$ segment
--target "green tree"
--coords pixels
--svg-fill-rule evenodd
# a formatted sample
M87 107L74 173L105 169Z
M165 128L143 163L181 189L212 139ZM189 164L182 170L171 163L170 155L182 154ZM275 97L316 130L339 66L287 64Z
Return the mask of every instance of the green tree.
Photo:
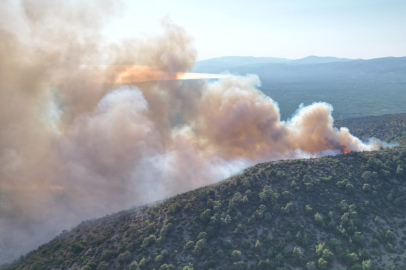
M260 250L262 246L262 245L259 240L257 240L255 245L255 249Z
M371 261L372 260L366 260L362 262L362 269L365 270L371 270L373 269L373 265Z
M160 253L157 257L156 255L155 261L156 263L160 263L163 262L164 258Z
M363 190L367 192L370 192L372 190L370 185L368 184L364 184L363 186Z
M330 250L326 249L324 249L322 253L322 258L328 262L331 262L333 260L334 256L334 255Z
M243 225L242 224L238 224L235 230L234 229L234 234L240 234L244 229Z
M194 242L192 241L188 241L185 246L185 249L190 249L194 246Z
M352 263L354 263L358 261L358 256L357 254L353 252L353 253L348 254L347 256L348 260Z
M393 233L389 230L387 230L385 234L385 239L389 242L393 242L395 239L395 237Z
M365 242L365 237L359 232L355 232L354 235L353 240L354 238L354 241L361 245L363 245Z
M241 260L241 252L237 250L234 250L231 254L231 260L235 262L237 262Z
M197 242L193 251L195 255L199 256L202 252L204 248L206 245L206 239L202 239L198 241Z
M184 267L183 266L183 270L194 270L193 264L189 263L189 265Z
M325 270L323 269L328 269L328 262L323 259L324 258L319 258L318 263L320 269Z
M210 219L211 215L211 211L210 209L206 209L201 215L200 217L202 221L208 222Z
M323 217L320 213L316 213L314 217L315 217L315 220L316 224L320 226L323 225L324 221Z
M259 194L261 202L265 202L269 200L271 198L272 194L272 189L270 185L265 185L265 187L264 187L262 192Z
M304 257L304 256L300 248L298 247L294 247L293 252L292 250L292 255L294 263L298 265L301 265L303 261Z
M124 264L131 260L132 256L131 252L127 251L126 251L123 253L119 254L118 258L117 258L119 262L119 263Z
M168 264L164 264L158 269L161 270L169 270L174 268L172 264L166 265Z
M156 243L156 239L155 235L151 235L149 236L145 238L144 237L143 244L141 244L145 247L146 247L152 244Z
M244 265L242 261L237 261L239 262L234 262L233 267L234 270L242 270L244 269Z
M306 269L309 270L316 270L316 267L315 262L308 262L306 266Z
M107 270L109 265L104 261L102 261L98 264L97 269L98 270ZM129 269L132 270L134 269Z
M397 166L396 175L399 176L403 176L404 172L404 171L401 165L399 165Z
M73 252L77 254L83 251L84 247L83 244L82 244L79 242L75 242L72 244L72 248Z
M198 236L198 240L207 238L207 233L205 232L200 232Z
M128 268L130 270L140 270L139 263L138 265L137 261L133 261L132 264L131 262Z
M311 205L306 205L305 208L305 213L308 214L312 214L312 210L314 210L309 206Z
M323 243L318 243L320 244L316 245L315 250L317 255L321 256L323 252L325 244Z

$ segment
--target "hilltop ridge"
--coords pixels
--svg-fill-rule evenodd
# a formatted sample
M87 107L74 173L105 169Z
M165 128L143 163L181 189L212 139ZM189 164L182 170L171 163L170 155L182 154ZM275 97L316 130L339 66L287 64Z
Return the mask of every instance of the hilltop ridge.
M259 269L352 269L405 269L406 259L406 195L406 150L400 147L374 152L352 153L345 155L317 159L289 160L262 163L247 169L242 173L221 182L178 195L157 204L137 207L98 219L83 222L71 231L62 234L4 269L99 269ZM385 139L404 138L406 134L404 126L406 115L387 115L379 118L359 120L355 119L339 122L335 125L349 124L361 134L379 134ZM389 121L390 125L375 125L380 120Z

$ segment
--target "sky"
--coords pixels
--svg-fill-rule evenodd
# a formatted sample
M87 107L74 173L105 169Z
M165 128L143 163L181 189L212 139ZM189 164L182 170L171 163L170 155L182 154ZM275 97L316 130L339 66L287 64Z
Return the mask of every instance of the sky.
M176 24L181 26L194 38L199 60L230 55L281 57L295 59L311 55L369 59L388 56L406 56L406 0L253 0L249 1L233 0L215 0L195 1L173 0L169 1L157 0L140 1L126 1L126 6L121 12L120 16L108 25L105 32L111 40L128 37L158 33L160 29L160 21L164 18L168 18Z

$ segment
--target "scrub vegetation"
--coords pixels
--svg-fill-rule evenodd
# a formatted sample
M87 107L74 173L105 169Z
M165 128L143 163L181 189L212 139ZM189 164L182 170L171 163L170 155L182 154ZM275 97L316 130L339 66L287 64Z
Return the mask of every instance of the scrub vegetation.
M344 120L335 124L348 126L354 134L367 137L373 136L390 141L399 141L401 146L379 151L352 153L315 159L289 160L263 163L247 169L243 172L219 183L175 196L164 201L135 208L98 219L83 222L69 232L64 232L53 240L4 268L9 270L26 269L76 269L91 270L114 269L118 270L153 269L259 269L308 269L393 270L406 268L406 151L403 147L406 133L405 123L406 114Z

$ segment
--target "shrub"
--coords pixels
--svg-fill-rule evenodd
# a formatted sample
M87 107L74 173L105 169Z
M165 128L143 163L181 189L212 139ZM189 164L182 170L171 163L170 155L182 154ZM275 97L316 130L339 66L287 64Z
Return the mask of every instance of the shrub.
M102 261L98 264L97 269L98 270L107 270L108 268L108 264L104 261ZM130 270L134 270L134 269L130 269ZM137 269L135 269L135 270L139 270Z
M270 185L265 185L265 187L264 187L262 192L259 195L261 202L264 201L268 201L271 197L272 193L272 189Z
M270 221L272 219L272 215L271 214L267 212L268 213L265 213L264 217L265 221Z
M175 226L171 223L167 223L169 224L164 225L161 230L160 233L161 237L163 237L167 236L167 235L174 227Z
M352 263L356 263L354 262L358 261L358 255L355 253L349 253L351 254L347 254L347 259Z
M117 258L119 262L119 263L124 264L131 260L132 256L132 254L128 251L125 252L120 254L119 254L118 258Z
M223 258L224 254L224 251L222 249L218 249L216 252L216 254L219 258Z
M140 270L139 263L138 265L137 261L133 261L129 266L128 269L131 270Z
M210 219L211 215L211 211L210 209L206 209L201 215L200 217L202 221L208 222Z
M185 246L185 249L190 249L194 246L194 242L192 241L188 241Z
M145 238L144 237L143 244L141 244L145 247L146 247L152 244L156 243L156 239L155 235L151 235L149 236Z
M367 192L370 192L371 190L371 186L368 184L364 184L363 186L363 190Z
M287 214L291 212L293 210L294 206L292 202L289 202L283 209L282 207L282 211Z
M257 240L255 245L255 249L260 250L262 247L262 245L259 240Z
M308 262L306 266L306 269L309 270L316 270L316 267L315 262Z
M292 250L292 255L294 263L298 265L300 265L302 262L304 258L304 256L300 248L298 247L294 247L293 252Z
M372 260L366 260L362 262L362 270L371 270L373 269L373 265L371 261Z
M164 264L158 269L161 270L167 270L174 269L174 268L172 264L166 265L168 264Z
M182 207L178 202L171 204L168 209L168 211L170 214L174 214L178 212Z
M244 229L243 225L240 224L239 223L234 231L234 234L238 234L242 232Z
M40 270L44 269L43 266L44 268L44 263L41 261L36 261L31 265L30 270Z
M334 255L330 250L326 249L324 249L322 253L322 258L328 262L331 262L333 260L334 256Z
M345 192L349 193L353 192L354 188L355 187L351 184L349 183L347 184L346 184L345 188Z
M240 262L234 262L233 269L238 270L242 270L244 269L244 265L242 261L238 261Z
M236 204L240 203L242 200L242 196L240 192L236 192L233 197L232 200L233 203Z
M404 173L404 171L401 165L398 165L396 172L397 177L398 176L402 176Z
M139 264L140 268L142 268L144 266L149 262L149 258L147 259L146 260L144 256L140 261Z
M363 245L365 242L365 237L359 232L355 232L354 235L353 240L354 238L354 241L361 245Z
M326 261L322 258L321 257L318 261L319 268L325 270L323 269L328 269L328 262Z
M387 230L385 234L385 239L389 242L393 242L395 239L395 237L393 233L389 230Z
M317 213L315 215L315 220L316 224L320 226L323 225L324 222L323 217L321 214Z
M318 243L320 244L316 245L315 250L317 255L321 256L324 249L325 244L323 243Z
M161 255L156 256L155 261L156 263L160 263L163 262L164 257L160 254Z
M234 250L231 254L231 260L235 262L237 262L241 260L241 252L237 250Z
M101 259L104 261L108 261L113 258L116 254L114 251L109 250L105 250L105 252L104 250L101 256Z
M198 240L207 238L207 233L205 232L200 232L198 236Z
M197 242L193 251L195 255L199 256L202 252L206 244L206 239L202 239L198 241Z
M365 171L362 175L361 177L366 181L370 181L372 178L372 173L369 171Z
M77 254L83 251L84 247L80 242L74 242L72 245L72 251Z
M189 265L184 267L183 266L183 270L194 270L193 266L190 262Z

